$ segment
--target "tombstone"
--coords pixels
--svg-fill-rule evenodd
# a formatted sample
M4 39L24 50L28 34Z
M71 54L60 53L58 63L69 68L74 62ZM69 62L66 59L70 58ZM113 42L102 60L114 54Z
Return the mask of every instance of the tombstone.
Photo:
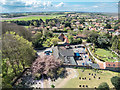
M96 90L96 87L95 88Z
M81 77L78 78L81 79Z
M85 86L88 87L88 85Z
M92 75L93 77L93 72Z
M81 87L81 85L78 86Z
M100 78L101 77L97 78L100 79Z
M89 75L91 74L90 72Z
M95 75L96 77L96 74Z
M37 82L36 83L37 85Z
M41 84L40 81L39 84Z
M83 86L84 88L84 85Z
M95 76L94 77L95 79Z
M86 77L85 78L86 80Z
M83 80L85 79L83 78L82 78Z
M91 80L91 78L88 79Z

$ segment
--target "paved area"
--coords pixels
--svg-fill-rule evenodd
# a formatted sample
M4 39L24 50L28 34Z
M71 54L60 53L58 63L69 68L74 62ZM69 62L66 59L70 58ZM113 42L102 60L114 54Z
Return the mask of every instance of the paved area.
M37 54L41 57L42 57L46 54L43 53L46 51L52 51L52 48L48 48L44 50L37 50Z

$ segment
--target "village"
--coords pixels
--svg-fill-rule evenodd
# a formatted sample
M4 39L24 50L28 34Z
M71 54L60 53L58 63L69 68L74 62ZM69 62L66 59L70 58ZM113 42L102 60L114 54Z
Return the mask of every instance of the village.
M18 88L22 87L27 88L34 88L38 89L45 88L95 88L93 89L99 88L99 86L102 82L106 82L109 86L111 88L115 88L112 84L110 80L112 77L117 76L118 73L119 75L120 67L120 23L117 16L115 15L110 15L98 13L94 13L62 12L63 16L57 16L51 19L46 19L45 21L41 19L35 20L30 20L26 21L22 20L23 21L15 20L1 22L3 23L3 33L6 35L4 39L6 40L11 39L9 35L9 34L14 35L12 36L16 35L12 32L8 34L4 32L11 31L15 32L24 38L29 40L23 43L26 43L26 46L28 41L31 43L32 49L27 49L27 45L22 51L27 50L32 53L27 53L26 56L28 56L24 59L29 61L23 61L24 63L21 62L20 67L18 62L17 61L15 62L19 65L18 69L23 67L24 68L19 77L13 78L15 79L11 81L13 86L13 87ZM9 49L8 51L4 51L5 56L6 54L5 60L7 60L7 55L8 52L12 54ZM12 68L14 69L13 72L19 73L16 68L15 70L13 64ZM4 44L6 42L3 42L4 45L4 50L7 46L7 44ZM15 50L11 43L7 43ZM35 56L35 60L32 60L32 55ZM22 33L18 31L22 29L27 31L21 31ZM17 54L18 54L18 56L20 52L15 54L17 58ZM10 73L9 69L4 69L9 71L8 75ZM22 57L23 54L19 55ZM12 25L14 29L12 30ZM6 74L7 72L8 71L4 72ZM20 40L22 39L18 39L16 40ZM12 42L15 44L16 46L16 43ZM31 62L30 64L27 62ZM8 58L11 57L10 55Z

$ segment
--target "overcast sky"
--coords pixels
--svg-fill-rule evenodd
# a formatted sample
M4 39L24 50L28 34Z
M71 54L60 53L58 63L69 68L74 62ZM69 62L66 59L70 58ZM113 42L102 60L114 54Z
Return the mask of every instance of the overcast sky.
M89 12L113 12L117 13L118 11L118 1L120 0L48 0L50 1L46 0L0 0L0 12L5 12L3 13L8 12L36 12L51 11L74 11Z

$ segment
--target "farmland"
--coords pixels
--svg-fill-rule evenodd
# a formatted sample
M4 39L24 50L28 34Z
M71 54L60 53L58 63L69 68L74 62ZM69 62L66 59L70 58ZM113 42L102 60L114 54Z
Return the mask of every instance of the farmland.
M65 16L63 15L31 15L27 16L20 17L10 18L2 18L2 21L12 21L15 20L13 21L19 20L17 21L22 21L25 20L23 21L33 20L37 20L42 19L44 22L46 19L50 19L61 16Z

